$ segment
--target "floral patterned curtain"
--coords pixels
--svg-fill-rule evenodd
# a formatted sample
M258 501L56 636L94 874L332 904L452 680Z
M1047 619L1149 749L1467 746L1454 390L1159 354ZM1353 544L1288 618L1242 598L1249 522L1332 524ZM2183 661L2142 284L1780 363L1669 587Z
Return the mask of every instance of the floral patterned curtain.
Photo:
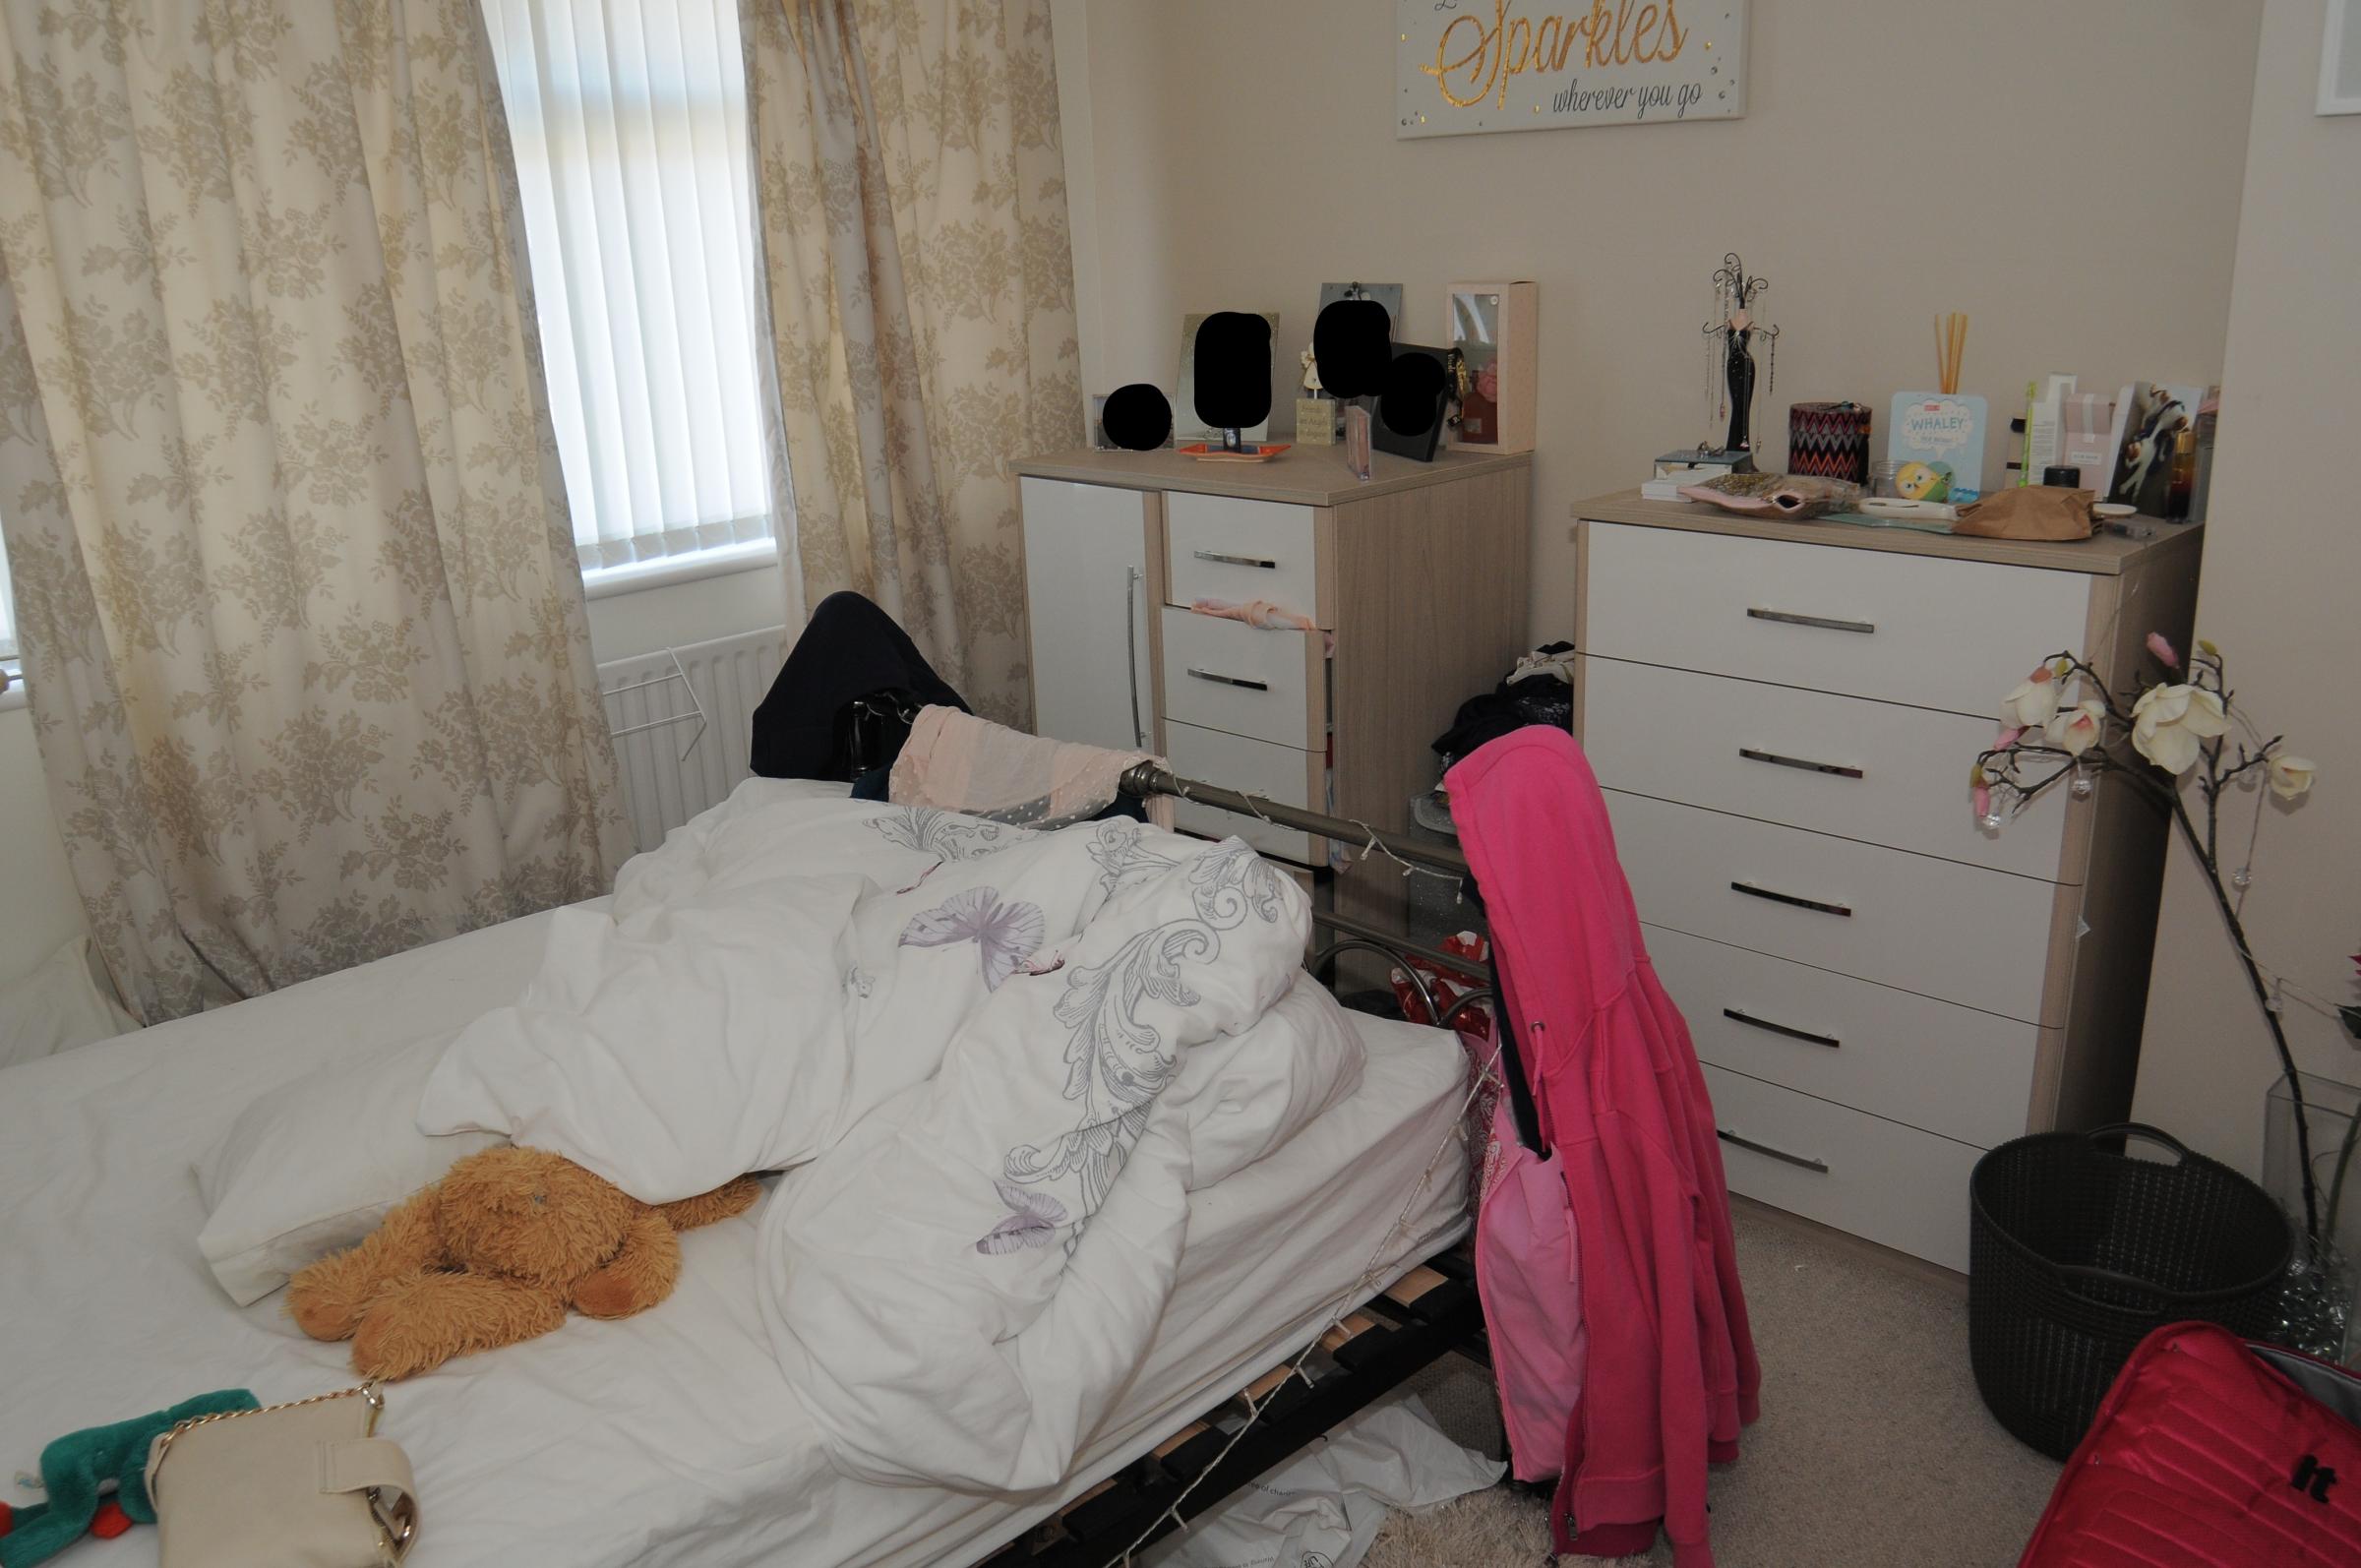
M785 454L773 494L792 494L792 521L779 524L789 560L790 625L828 591L856 588L886 608L979 711L1008 723L1026 720L1028 666L1013 459L1078 444L1083 430L1078 348L1048 0L741 0L761 239Z
M0 503L49 791L98 947L132 1010L151 1023L605 889L629 847L548 419L506 128L474 0L0 0Z

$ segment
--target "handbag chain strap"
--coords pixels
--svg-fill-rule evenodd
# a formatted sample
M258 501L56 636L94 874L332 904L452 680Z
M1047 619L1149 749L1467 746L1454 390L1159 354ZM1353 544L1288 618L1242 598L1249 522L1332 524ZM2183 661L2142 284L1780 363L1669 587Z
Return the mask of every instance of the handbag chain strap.
M372 1379L354 1387L251 1410L218 1412L179 1421L159 1437L150 1466L155 1481L151 1487L151 1494L160 1488L161 1467L172 1441L185 1431L216 1422L297 1409L357 1395L368 1400L370 1411L363 1436L373 1436L386 1405L380 1380ZM368 1505L380 1529L388 1562L398 1562L405 1554L415 1530L414 1518L406 1507L396 1517L385 1507L376 1487L368 1489Z

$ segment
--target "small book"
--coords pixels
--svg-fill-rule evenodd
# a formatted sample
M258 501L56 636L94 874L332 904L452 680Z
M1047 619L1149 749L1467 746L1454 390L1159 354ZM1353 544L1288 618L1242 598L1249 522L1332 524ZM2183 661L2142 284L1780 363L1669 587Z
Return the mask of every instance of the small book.
M1986 399L1973 393L1898 392L1892 402L1887 457L1897 465L1895 484L1902 498L1965 505L1979 499L1987 423Z

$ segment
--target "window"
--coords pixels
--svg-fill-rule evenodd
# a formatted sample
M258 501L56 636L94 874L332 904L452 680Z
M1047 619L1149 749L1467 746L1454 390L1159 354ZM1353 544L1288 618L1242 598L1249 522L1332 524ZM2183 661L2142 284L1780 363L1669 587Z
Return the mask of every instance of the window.
M484 0L513 137L555 431L582 568L590 572L768 539L769 499L756 368L753 213L746 100L735 0Z
M11 592L8 561L4 536L0 536L0 663L13 665L20 653L13 602Z

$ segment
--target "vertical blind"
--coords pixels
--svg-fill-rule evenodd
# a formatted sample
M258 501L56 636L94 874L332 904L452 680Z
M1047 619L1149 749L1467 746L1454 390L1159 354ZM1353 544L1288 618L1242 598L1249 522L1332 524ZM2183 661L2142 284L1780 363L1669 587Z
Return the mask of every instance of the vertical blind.
M20 652L12 599L7 556L4 536L0 536L0 659L15 658Z
M587 571L768 537L769 501L755 362L753 222L747 106L735 0L483 0L515 147L553 417L582 567Z

